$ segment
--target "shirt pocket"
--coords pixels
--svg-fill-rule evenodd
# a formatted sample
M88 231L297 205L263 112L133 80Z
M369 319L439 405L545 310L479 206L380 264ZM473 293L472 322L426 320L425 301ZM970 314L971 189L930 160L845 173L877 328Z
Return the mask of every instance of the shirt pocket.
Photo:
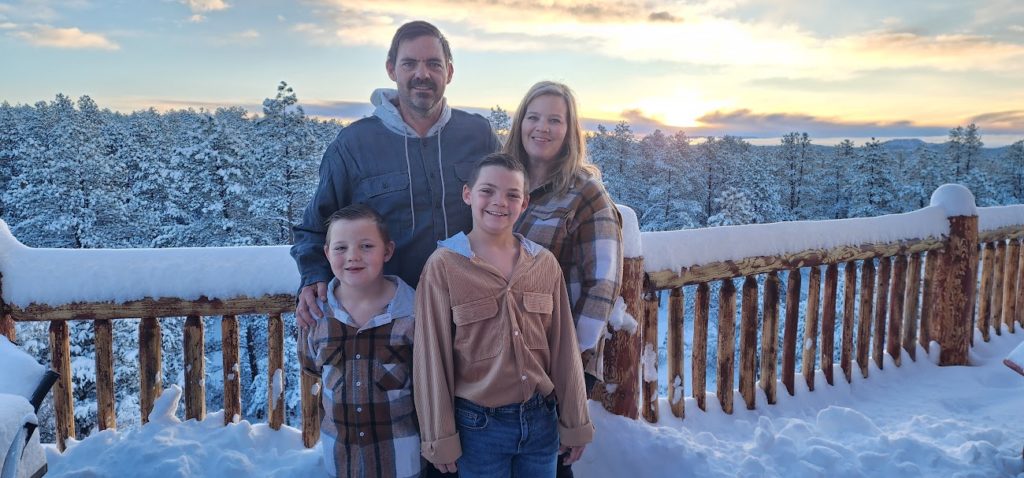
M524 315L523 331L526 347L533 349L548 349L547 332L550 326L553 307L553 298L550 294L531 292L524 292L522 296Z
M411 392L410 383L411 373L410 366L412 362L412 345L385 345L377 353L378 360L375 361L375 381L379 390L386 392L405 389Z
M568 227L575 213L571 208L557 205L545 204L540 204L535 206L531 206L528 212L524 216L523 222L529 224L526 237L550 249L555 246L556 241L563 242L568 235Z
M488 297L452 307L453 321L456 327L454 343L454 350L469 362L473 362L493 358L502 352L504 345L503 336L507 332L497 318L499 309L497 299L493 297Z
M403 237L411 234L413 208L412 199L409 191L410 183L409 178L406 172L400 171L371 176L364 178L357 183L353 196L353 202L365 204L372 207L383 216L390 234L397 237Z

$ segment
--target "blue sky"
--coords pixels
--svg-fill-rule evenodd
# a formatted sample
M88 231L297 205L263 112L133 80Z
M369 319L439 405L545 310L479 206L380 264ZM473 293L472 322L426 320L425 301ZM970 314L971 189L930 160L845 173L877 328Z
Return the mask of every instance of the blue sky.
M426 19L438 25L452 41L456 72L447 94L452 105L483 110L496 105L512 111L531 83L547 78L565 82L577 90L583 115L593 124L629 120L638 131L682 129L691 135L718 134L775 137L789 131L808 131L814 137L941 137L953 126L977 121L992 146L1007 138L1024 138L1024 4L1021 0L953 1L706 1L622 0L617 2L537 0L449 0L436 2L311 0L294 2L253 0L23 1L0 1L0 100L19 104L52 99L56 93L91 96L102 106L121 111L241 105L254 112L282 79L290 83L309 113L351 119L363 115L371 89L389 84L383 65L386 47L396 27L410 19Z

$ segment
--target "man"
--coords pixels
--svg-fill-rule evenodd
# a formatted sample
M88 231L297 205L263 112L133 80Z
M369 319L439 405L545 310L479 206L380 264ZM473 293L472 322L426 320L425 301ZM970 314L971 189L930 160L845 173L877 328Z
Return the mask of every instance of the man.
M290 251L298 266L302 282L295 314L300 325L309 326L321 315L316 299L326 300L326 284L333 276L323 251L325 232L324 221L336 210L353 203L363 203L375 209L383 216L396 244L394 256L385 266L385 274L396 274L415 288L424 263L439 241L457 233L469 231L471 226L470 210L462 200L461 190L476 160L498 149L500 145L487 120L481 116L449 108L443 94L454 73L451 50L446 39L435 26L423 21L414 21L401 26L393 37L386 62L387 76L396 83L398 89L377 89L371 96L375 114L346 126L324 153L320 168L320 183L304 214L302 224L293 228L295 240Z

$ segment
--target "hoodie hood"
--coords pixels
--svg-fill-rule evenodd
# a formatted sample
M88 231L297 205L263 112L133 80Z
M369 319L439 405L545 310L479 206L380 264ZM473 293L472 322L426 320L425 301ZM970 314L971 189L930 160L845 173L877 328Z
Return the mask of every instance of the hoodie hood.
M398 98L398 90L391 88L378 88L371 95L371 104L375 107L373 115L380 119L389 131L408 137L418 137L414 129L405 123L398 108L394 103ZM428 131L425 137L437 135L441 131L451 118L451 110L447 103L446 98L442 98L442 111L438 120Z
M459 231L459 233L447 239L437 242L439 248L445 248L468 258L476 256L471 249L470 243L467 234ZM520 242L527 253L532 257L537 255L543 247L518 233L512 233Z

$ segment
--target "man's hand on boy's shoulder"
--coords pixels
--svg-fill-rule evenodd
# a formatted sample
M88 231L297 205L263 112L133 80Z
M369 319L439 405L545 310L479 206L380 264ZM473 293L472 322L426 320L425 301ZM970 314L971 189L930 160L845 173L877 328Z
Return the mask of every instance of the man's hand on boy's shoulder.
M317 282L302 288L299 295L296 310L296 319L300 327L311 327L317 322L315 321L323 316L318 303L326 301L327 291L327 286L326 282Z

